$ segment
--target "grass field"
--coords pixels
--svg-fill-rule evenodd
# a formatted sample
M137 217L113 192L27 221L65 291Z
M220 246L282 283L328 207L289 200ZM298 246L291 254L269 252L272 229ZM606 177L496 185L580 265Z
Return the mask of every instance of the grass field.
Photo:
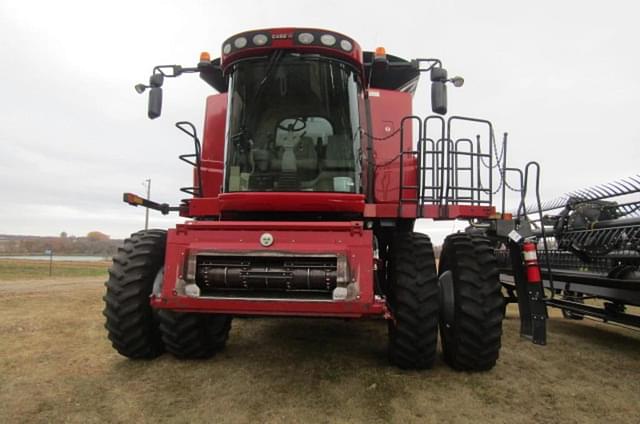
M9 259L0 259L0 280L35 279L47 279L51 278L49 274L49 261L41 260ZM94 277L106 275L106 270L110 263L106 261L88 262L64 261L54 261L52 265L52 277Z
M70 422L75 423L108 422L329 422L506 423L597 423L604 422L637 423L640 416L640 334L631 331L586 320L581 322L563 320L555 311L549 323L549 344L542 348L518 337L519 322L512 308L504 324L503 347L498 365L492 372L477 374L453 372L440 359L433 370L422 372L404 372L386 363L386 327L384 322L299 319L235 319L226 351L206 361L178 361L167 355L152 361L131 361L119 356L109 345L103 327L102 307L103 277L65 278L0 281L0 422Z

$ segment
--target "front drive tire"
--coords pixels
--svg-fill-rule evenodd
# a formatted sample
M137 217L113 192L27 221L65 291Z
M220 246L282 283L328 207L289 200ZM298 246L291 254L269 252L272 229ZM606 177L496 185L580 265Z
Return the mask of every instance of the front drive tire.
M231 325L232 317L224 315L197 313L184 313L167 310L159 310L161 335L167 350L175 356L182 359L198 359L209 358L225 347Z
M417 233L400 233L393 239L390 247L388 267L388 287L387 302L393 318L388 321L388 352L390 362L404 369L427 369L433 366L436 356L438 328L438 281L432 245L428 236Z
M499 355L501 343L503 312L504 302L499 281L499 274L493 249L488 238L459 233L448 236L445 240L439 266L441 297L440 328L444 359L453 369L468 371L485 371L494 367Z
M166 232L162 230L148 230L135 233L125 240L123 247L119 248L109 272L109 278L105 285L106 293L103 298L105 305L103 313L106 318L106 328L113 347L123 356L134 359L152 359L163 353L164 348L158 326L156 312L151 308L149 297L152 292L154 280L163 267L166 241Z

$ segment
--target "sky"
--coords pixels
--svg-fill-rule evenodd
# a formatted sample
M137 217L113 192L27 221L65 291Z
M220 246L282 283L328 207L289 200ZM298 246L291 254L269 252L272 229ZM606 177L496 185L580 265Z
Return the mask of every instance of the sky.
M388 53L406 58L439 57L452 75L464 75L465 86L449 91L449 113L492 119L496 130L509 132L509 164L518 167L533 159L542 165L542 197L547 200L570 190L639 173L640 146L640 48L639 3L628 1L400 1L389 2L347 1L123 1L95 2L0 0L0 195L0 234L59 235L61 231L80 236L95 229L120 239L144 226L144 210L121 203L122 192L144 193L143 180L152 179L152 199L177 205L182 196L178 188L190 184L191 169L176 157L191 150L190 139L173 127L174 121L189 120L202 127L205 97L213 90L193 75L165 82L163 117L152 122L146 118L146 96L137 95L132 86L147 80L153 66L160 64L196 65L201 50L218 57L222 41L233 34L251 29L288 26L327 28L350 35L368 51L384 45ZM438 240L457 226L452 223L421 222L418 227ZM424 80L414 98L415 114L428 115L428 84ZM150 226L166 228L182 219L151 212Z

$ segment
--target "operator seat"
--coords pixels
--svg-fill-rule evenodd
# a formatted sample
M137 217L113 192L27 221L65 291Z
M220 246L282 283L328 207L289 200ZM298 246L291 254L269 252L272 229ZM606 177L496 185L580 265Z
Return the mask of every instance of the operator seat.
M278 189L285 191L295 191L300 189L300 182L315 179L318 173L318 158L314 142L312 138L307 136L303 136L291 147L284 146L276 141L276 145L278 147L277 157L271 160L271 170L278 174Z
M298 175L301 180L306 181L313 179L317 176L318 170L318 159L314 141L313 138L303 135L294 150L296 161Z
M354 171L354 155L352 142L343 135L332 135L328 137L326 149L326 154L323 168L327 171Z

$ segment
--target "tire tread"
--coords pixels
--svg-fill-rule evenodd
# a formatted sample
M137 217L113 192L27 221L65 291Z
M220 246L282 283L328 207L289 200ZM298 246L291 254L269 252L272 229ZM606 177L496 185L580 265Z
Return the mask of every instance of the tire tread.
M444 360L454 369L466 371L485 371L494 367L498 358L501 345L502 326L504 302L499 281L499 274L494 253L489 240L482 236L459 233L448 236L445 241L441 258L440 273L450 270L454 277L455 310L453 327L448 333L444 328L444 322L440 325L443 344Z
M105 284L106 292L103 298L105 305L103 313L106 319L105 326L112 345L121 355L134 359L152 359L163 353L164 349L154 311L149 304L149 299L157 273L163 267L166 241L166 230L148 230L135 233L125 240L123 246L119 247L108 272L109 278Z

